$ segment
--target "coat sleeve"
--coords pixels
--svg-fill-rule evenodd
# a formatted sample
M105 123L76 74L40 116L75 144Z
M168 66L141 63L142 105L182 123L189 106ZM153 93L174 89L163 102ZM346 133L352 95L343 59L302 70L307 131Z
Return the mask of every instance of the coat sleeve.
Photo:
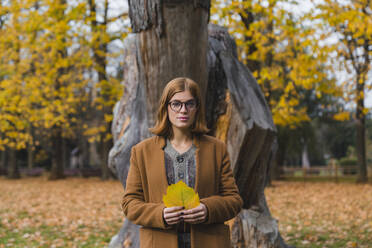
M199 201L207 206L208 212L207 220L204 224L222 223L234 217L241 211L243 204L242 198L240 197L238 189L236 185L230 165L230 162L225 143L223 146L223 152L221 168L220 175L219 194L204 198Z
M159 228L166 229L167 227L164 221L163 216L163 209L165 208L164 204L160 203L151 203L145 202L144 197L142 181L142 177L140 168L138 165L137 155L136 154L135 147L133 147L131 153L130 166L127 178L126 185L122 202L122 209L125 215L129 220L135 224L145 226L143 227Z

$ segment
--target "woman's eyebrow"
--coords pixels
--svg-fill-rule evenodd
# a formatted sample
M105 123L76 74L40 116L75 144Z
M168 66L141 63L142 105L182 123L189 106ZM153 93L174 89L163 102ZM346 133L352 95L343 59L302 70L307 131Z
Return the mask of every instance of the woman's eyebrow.
M190 100L195 100L195 98L189 98L191 99L184 100L178 99L174 99L170 101L181 101L179 102L183 101L182 102L192 101Z

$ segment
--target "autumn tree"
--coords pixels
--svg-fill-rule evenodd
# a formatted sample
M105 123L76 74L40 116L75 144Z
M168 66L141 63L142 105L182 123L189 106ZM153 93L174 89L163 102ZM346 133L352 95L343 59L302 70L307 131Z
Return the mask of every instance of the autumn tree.
M314 39L314 30L304 25L301 16L296 16L289 10L285 8L285 4L298 4L293 1L282 0L262 1L227 1L221 2L217 0L211 12L215 15L215 22L224 24L229 27L230 33L236 38L240 56L256 78L262 89L273 113L274 122L277 125L294 127L302 122L310 120L306 110L306 106L300 104L305 95L306 90L315 90L318 97L322 94L330 94L334 92L334 83L327 79L326 70L321 69L327 53L319 54L316 58L311 51L317 48L317 39Z
M87 119L92 122L86 125L86 129L84 133L92 144L99 142L99 149L94 144L97 153L99 150L102 175L102 179L106 179L111 175L107 163L109 150L112 146L112 136L110 131L112 118L112 109L122 93L122 87L118 79L108 72L108 66L109 60L117 59L119 52L114 53L109 51L109 45L118 40L125 38L127 31L125 28L118 32L110 31L108 26L118 20L126 17L127 13L123 12L114 16L109 16L110 1L104 0L100 9L95 0L89 0L87 3L88 15L86 19L86 24L90 26L89 41L89 46L92 52L92 71L98 76L96 81L93 77L91 80L93 83L91 98L92 97L90 106L91 108L89 112L93 114Z
M330 60L329 62L337 66L333 69L333 73L342 73L346 78L343 83L345 93L344 98L347 103L354 103L356 108L354 116L356 129L356 144L359 173L358 182L367 182L366 146L365 127L366 115L368 111L364 104L365 95L372 87L369 73L371 69L372 47L372 19L371 2L368 0L352 0L348 1L326 0L315 7L320 11L314 15L314 19L321 23L317 26L322 30L324 39L329 39L329 44L324 46L331 52Z
M125 14L112 17L108 16L109 1L104 1L103 8L103 15L97 14L95 1L84 1L70 2L63 0L58 1L38 0L21 0L8 2L1 6L0 12L1 20L1 36L0 40L1 64L0 86L2 90L0 94L0 119L2 123L0 133L0 147L10 149L16 143L15 149L28 149L30 168L32 163L33 150L36 146L40 146L47 151L52 160L51 179L63 178L63 168L66 164L68 150L67 143L73 142L77 143L100 142L99 147L94 148L93 154L100 153L104 178L108 175L107 164L107 155L111 140L110 127L113 106L121 93L122 87L119 80L115 78L112 67L113 61L118 64L117 53L109 48L113 41L117 41L125 37L126 29L118 31L111 31L108 26L118 20L125 18Z
M16 152L18 149L25 148L31 137L27 134L27 129L29 124L30 110L27 100L29 95L24 84L24 79L26 74L29 69L29 58L22 55L25 48L25 42L27 39L24 34L25 30L25 23L27 19L22 11L25 5L27 6L28 1L12 1L11 3L0 5L1 26L0 33L0 94L0 149L7 151L9 164L8 169L8 176L11 178L18 178L20 177L17 165Z
M309 166L308 159L305 159L308 152L309 142L307 129L311 127L309 123L313 117L310 107L307 103L310 95L313 103L321 102L321 99L330 95L336 96L341 93L335 84L335 80L328 75L326 62L328 54L326 50L322 50L315 55L313 51L319 48L317 33L313 27L306 23L306 14L294 13L290 7L295 8L301 2L284 0L258 1L216 1L212 9L212 20L217 23L226 25L232 35L236 38L240 57L252 72L264 93L273 115L274 122L278 127L278 142L277 165L283 165L291 141L288 133L306 134L302 137L297 137L300 141L299 146L303 150L299 153L305 155L302 164ZM327 108L324 102L319 107Z

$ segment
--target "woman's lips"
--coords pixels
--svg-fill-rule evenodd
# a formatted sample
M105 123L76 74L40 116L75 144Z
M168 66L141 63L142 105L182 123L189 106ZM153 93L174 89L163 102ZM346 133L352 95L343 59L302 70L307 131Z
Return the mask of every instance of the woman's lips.
M186 117L178 117L177 119L181 120L182 121L186 121L190 118Z

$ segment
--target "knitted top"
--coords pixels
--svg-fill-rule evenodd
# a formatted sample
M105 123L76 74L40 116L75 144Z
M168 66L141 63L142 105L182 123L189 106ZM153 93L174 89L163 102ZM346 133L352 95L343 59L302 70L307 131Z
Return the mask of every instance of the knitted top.
M188 186L194 188L195 182L196 167L195 156L196 147L193 143L189 150L181 154L175 150L168 139L164 148L165 160L165 164L168 184L172 184L176 183L180 180L184 181Z

